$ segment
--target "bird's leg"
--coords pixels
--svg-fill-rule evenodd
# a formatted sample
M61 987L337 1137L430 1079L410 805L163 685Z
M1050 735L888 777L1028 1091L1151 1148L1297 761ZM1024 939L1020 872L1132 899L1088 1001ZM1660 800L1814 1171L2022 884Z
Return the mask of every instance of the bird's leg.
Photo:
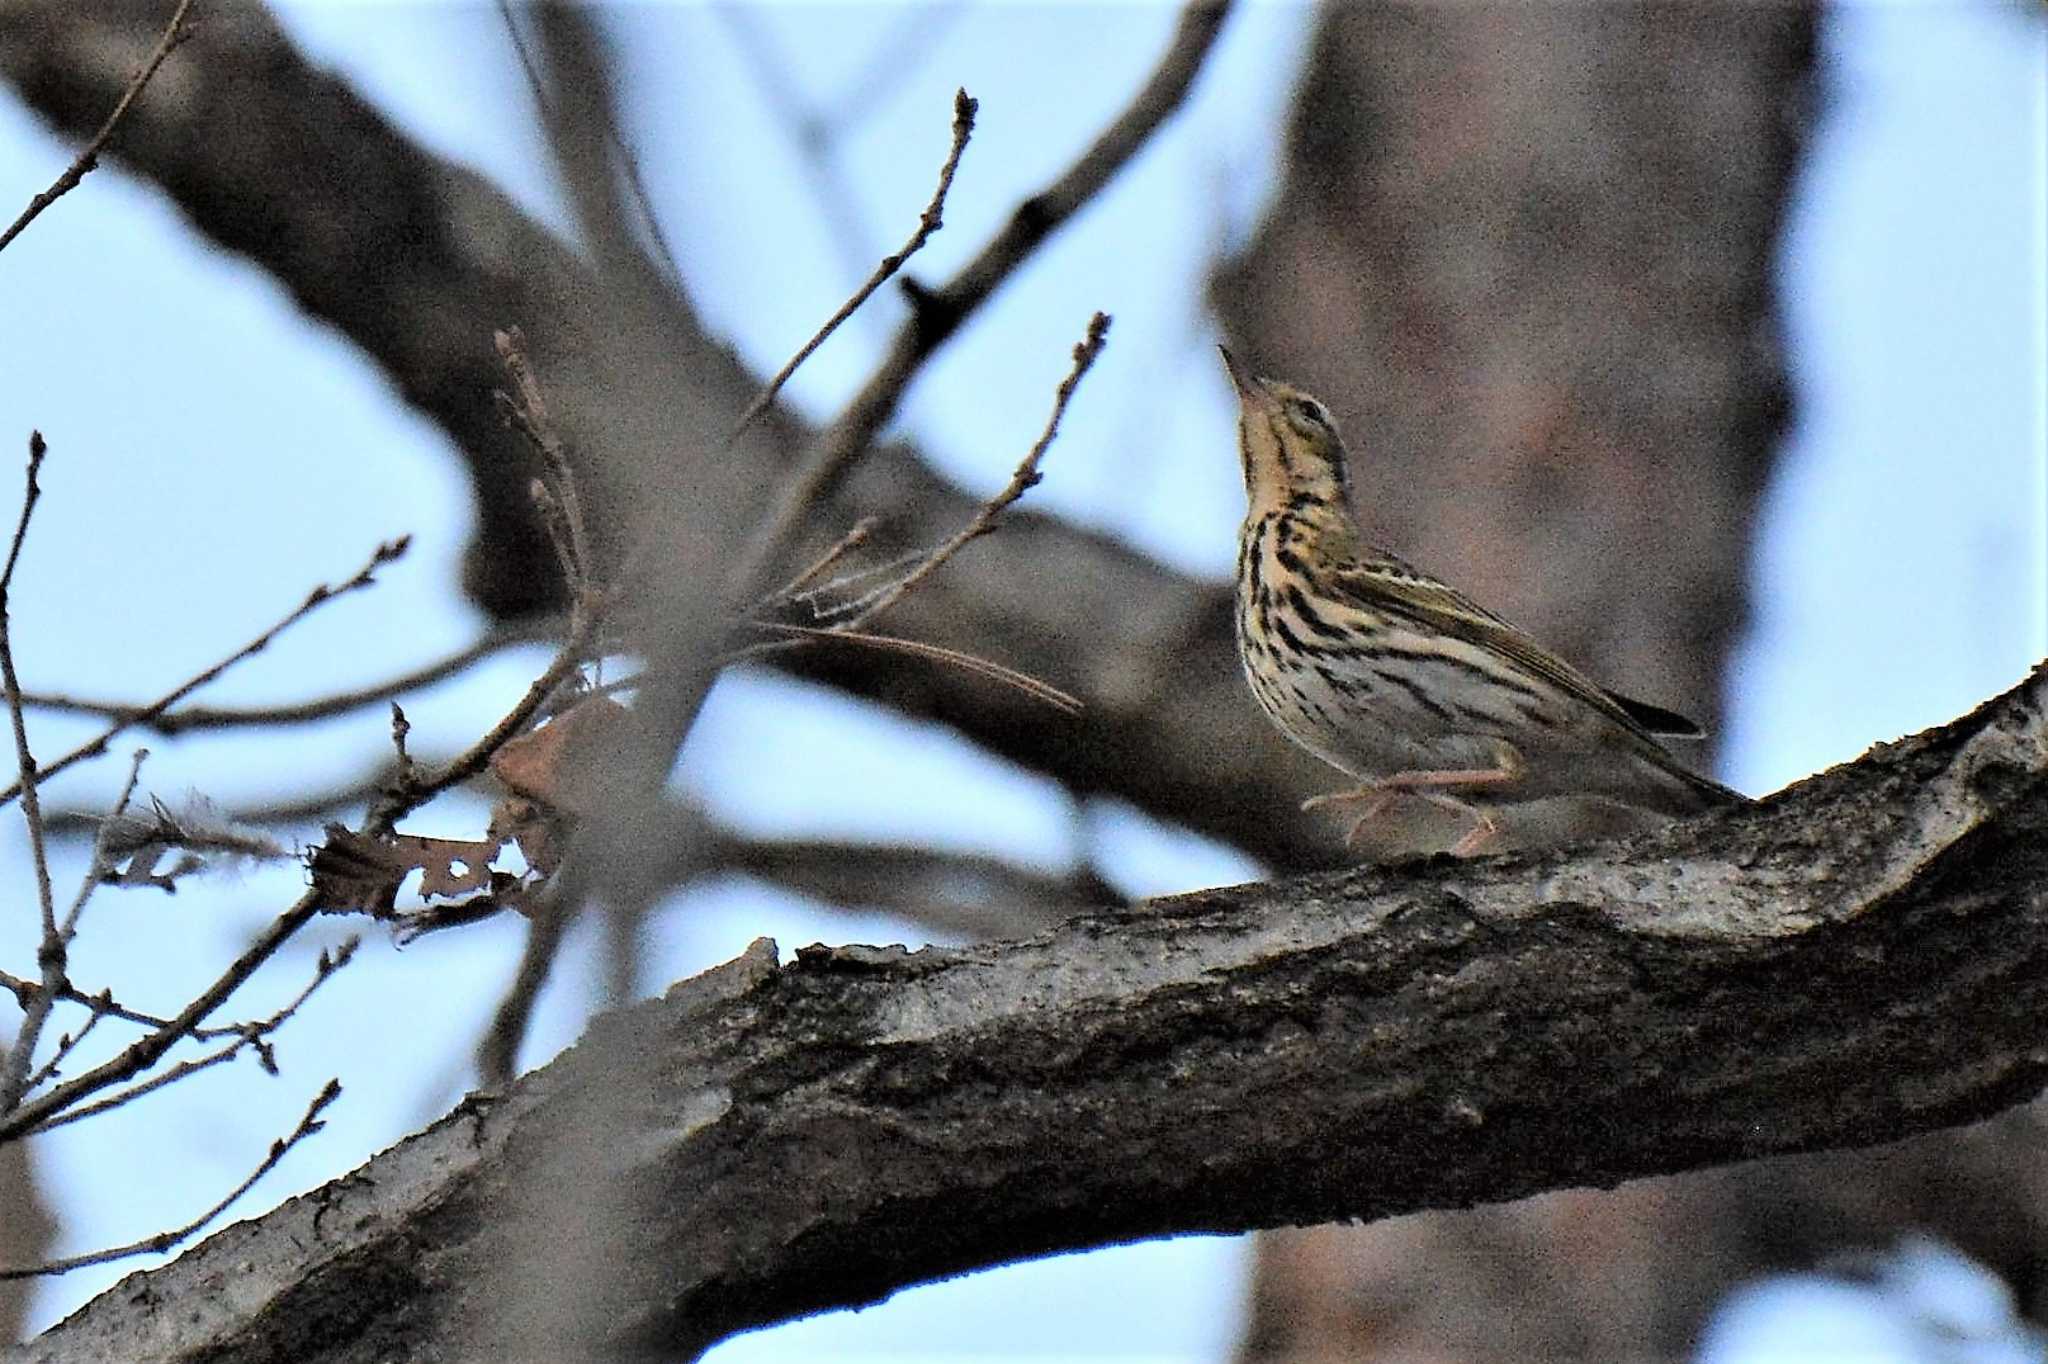
M1303 811L1360 800L1367 803L1347 834L1347 846L1355 840L1360 830L1383 812L1396 794L1409 793L1447 810L1463 813L1475 821L1474 827L1449 850L1456 856L1469 856L1485 846L1499 831L1492 814L1445 793L1444 788L1496 786L1517 780L1528 771L1520 752L1506 740L1495 740L1495 766L1475 769L1405 770L1353 789L1316 796L1302 802Z
M1473 856L1491 843L1498 833L1498 826L1491 812L1467 806L1465 808L1475 816L1475 824L1462 838L1448 850L1453 856L1462 858Z
M1377 786L1366 786L1352 790L1330 793L1309 798L1302 803L1301 809L1305 812L1325 806L1361 801L1365 802L1365 808L1354 820L1346 836L1347 848L1355 841L1360 831L1380 815L1393 800L1397 793Z

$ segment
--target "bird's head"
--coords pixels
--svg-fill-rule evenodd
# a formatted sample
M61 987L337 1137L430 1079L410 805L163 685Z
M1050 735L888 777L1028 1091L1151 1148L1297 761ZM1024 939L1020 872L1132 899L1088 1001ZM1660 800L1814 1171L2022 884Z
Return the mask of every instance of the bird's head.
M1227 349L1221 351L1240 402L1239 442L1246 488L1254 512L1276 506L1319 507L1348 513L1348 473L1346 452L1332 416L1319 400L1292 385L1255 376Z

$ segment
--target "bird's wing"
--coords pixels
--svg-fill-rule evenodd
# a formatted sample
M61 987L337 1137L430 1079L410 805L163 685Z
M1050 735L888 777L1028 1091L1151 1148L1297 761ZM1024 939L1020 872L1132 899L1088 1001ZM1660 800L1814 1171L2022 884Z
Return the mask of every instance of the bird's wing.
M1363 608L1382 611L1407 621L1423 633L1441 633L1467 642L1593 707L1630 731L1646 737L1655 733L1698 735L1700 729L1678 714L1616 695L1602 687L1512 625L1462 593L1394 555L1380 551L1334 572L1331 582L1337 593Z

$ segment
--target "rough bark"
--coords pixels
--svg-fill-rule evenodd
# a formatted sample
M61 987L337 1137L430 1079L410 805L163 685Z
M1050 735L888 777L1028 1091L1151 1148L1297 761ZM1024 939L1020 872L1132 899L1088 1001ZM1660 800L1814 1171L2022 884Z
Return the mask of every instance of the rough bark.
M337 1182L215 1236L168 1267L131 1277L10 1360L421 1360L446 1356L449 1342L530 1340L521 1304L479 1290L537 1192L530 1172L565 1148L605 1177L592 1219L622 1218L623 1254L595 1290L617 1353L691 1351L736 1330L827 1307L870 1302L914 1281L1031 1255L1145 1236L1391 1216L1758 1157L1885 1141L1984 1116L2032 1096L2048 1076L2038 1021L2048 1004L2048 686L2047 669L1958 722L1836 770L1760 807L1622 842L1464 862L1446 858L1189 895L1085 917L1029 940L964 949L813 948L779 968L771 944L596 1025L579 1045L496 1101L476 1101ZM628 1140L589 1147L583 1118L598 1092L625 1097L635 1120Z
M271 271L309 313L348 336L391 375L401 394L451 435L476 480L481 525L468 580L480 603L501 615L526 609L553 592L552 556L537 538L524 488L533 470L492 409L490 393L504 382L489 337L510 322L524 326L542 358L622 444L672 438L664 468L689 467L692 486L740 527L753 522L768 484L754 458L786 465L816 434L780 408L759 426L745 457L703 458L761 383L656 280L631 291L645 327L619 326L614 299L585 263L481 179L416 148L337 79L309 67L259 8L224 3L137 102L115 145L123 164L163 186L204 236ZM1110 795L1287 867L1331 865L1341 857L1337 824L1296 815L1295 804L1329 784L1319 765L1277 738L1251 708L1235 663L1225 589L1166 570L1109 539L1024 512L891 613L892 631L994 657L1076 692L1089 706L1077 721L945 666L825 649L779 655L774 665L952 726L974 741L1083 793ZM100 121L164 18L155 6L27 0L0 8L0 75L42 116L72 135ZM878 446L815 518L815 537L827 542L863 515L883 516L882 550L935 543L966 522L978 505L936 477L907 445ZM599 488L594 523L644 498Z

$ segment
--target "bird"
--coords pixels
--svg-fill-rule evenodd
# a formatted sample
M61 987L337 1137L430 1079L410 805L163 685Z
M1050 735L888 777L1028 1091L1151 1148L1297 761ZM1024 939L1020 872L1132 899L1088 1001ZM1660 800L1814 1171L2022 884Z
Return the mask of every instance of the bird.
M1239 445L1248 505L1239 540L1235 620L1241 664L1256 702L1283 734L1356 784L1306 801L1303 807L1358 806L1347 843L1404 793L1456 812L1471 826L1449 851L1462 857L1484 850L1500 834L1500 808L1558 797L1586 797L1675 820L1748 801L1746 796L1687 768L1659 736L1697 738L1702 730L1683 715L1610 691L1459 590L1365 540L1350 505L1350 459L1329 409L1299 387L1254 376L1227 348L1220 348L1239 401Z

